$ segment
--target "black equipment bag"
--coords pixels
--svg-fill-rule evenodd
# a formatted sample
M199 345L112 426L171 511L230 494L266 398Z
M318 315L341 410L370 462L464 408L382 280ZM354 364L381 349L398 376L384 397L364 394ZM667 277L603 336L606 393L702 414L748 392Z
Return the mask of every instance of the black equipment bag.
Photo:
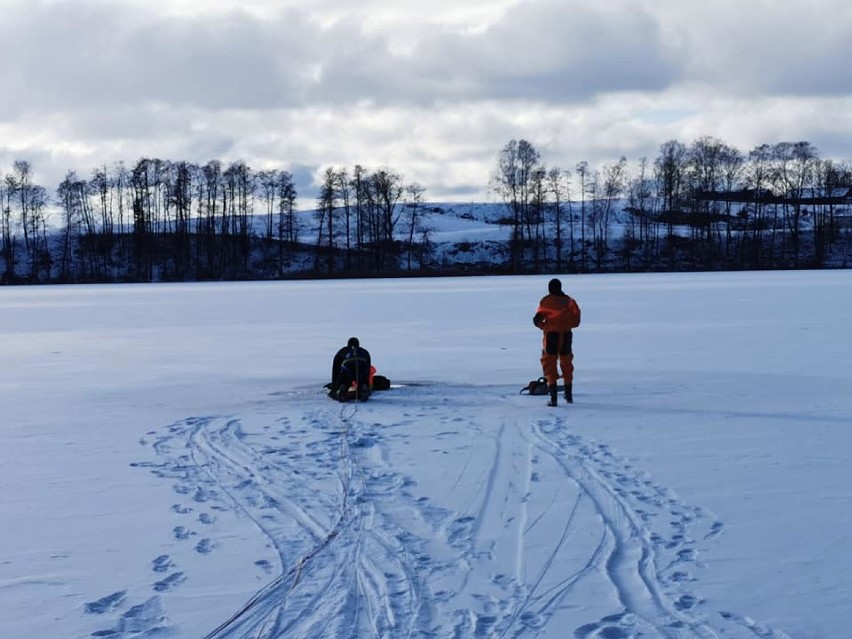
M377 391L389 390L391 386L390 380L386 377L382 375L377 374L373 376L372 385L372 390Z

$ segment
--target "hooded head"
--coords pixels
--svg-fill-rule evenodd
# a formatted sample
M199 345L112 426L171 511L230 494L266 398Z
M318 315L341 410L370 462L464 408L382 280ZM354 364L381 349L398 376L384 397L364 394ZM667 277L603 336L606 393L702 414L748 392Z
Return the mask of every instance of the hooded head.
M350 337L347 343L347 346L352 347L359 347L360 345L359 341L357 337Z
M549 281L548 286L548 290L550 294L558 294L562 293L562 286L561 282L558 278L554 278Z

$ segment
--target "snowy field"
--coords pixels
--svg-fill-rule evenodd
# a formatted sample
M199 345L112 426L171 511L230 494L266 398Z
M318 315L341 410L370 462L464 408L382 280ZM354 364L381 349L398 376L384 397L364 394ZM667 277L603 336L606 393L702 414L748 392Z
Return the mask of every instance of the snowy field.
M0 288L0 407L0 638L165 638L530 637L618 639L632 637L827 638L852 637L852 271L655 275L563 276L564 287L583 307L583 323L575 334L575 405L547 408L546 398L518 395L522 385L539 375L539 334L530 320L549 277ZM399 386L364 403L336 404L323 394L332 355L351 334L360 337L381 372Z

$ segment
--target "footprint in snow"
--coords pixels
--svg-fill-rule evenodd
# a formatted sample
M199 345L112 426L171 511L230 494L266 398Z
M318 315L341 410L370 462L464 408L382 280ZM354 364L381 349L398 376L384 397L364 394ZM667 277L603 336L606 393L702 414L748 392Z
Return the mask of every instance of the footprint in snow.
M175 493L182 495L187 495L194 489L190 486L185 484L176 484L172 486Z
M209 554L214 549L216 545L214 541L208 538L204 538L196 544L195 549L198 553L203 554Z
M687 611L692 609L699 603L696 597L686 594L678 598L674 603L675 608L680 611Z
M626 639L636 636L634 626L636 621L635 616L631 613L621 613L623 614L610 615L605 617L598 623L587 624L579 628L575 631L574 636L583 639Z
M84 603L84 611L89 614L102 614L111 611L122 603L126 597L127 590L118 591L92 602Z
M215 498L216 496L215 492L207 490L202 487L198 487L195 492L193 496L193 501L199 503L203 503Z
M720 521L715 521L712 526L709 532L705 535L704 539L711 539L718 536L723 533L724 529L724 523Z
M193 533L187 527L183 526L175 526L173 531L175 538L181 540L189 538Z
M186 581L186 575L182 572L174 572L164 579L157 582L153 585L154 590L158 592L163 592L168 591Z
M152 561L152 567L153 571L158 572L165 572L174 566L174 565L169 555L160 555Z
M122 615L116 627L116 634L120 637L127 637L155 636L156 633L167 630L169 624L168 619L162 606L162 602L160 596L154 596L142 604L134 606Z

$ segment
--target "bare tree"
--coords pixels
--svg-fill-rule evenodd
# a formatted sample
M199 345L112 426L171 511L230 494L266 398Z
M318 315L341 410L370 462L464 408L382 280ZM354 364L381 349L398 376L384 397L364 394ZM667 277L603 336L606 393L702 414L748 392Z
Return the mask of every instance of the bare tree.
M257 172L257 181L264 208L265 216L265 226L264 224L265 237L268 241L274 237L276 204L276 200L278 193L278 171L274 170L265 170Z
M621 157L617 162L605 165L602 170L602 183L601 202L597 219L597 234L599 245L596 249L596 258L600 267L601 261L609 251L609 237L611 229L611 219L620 199L623 195L626 187L626 179L627 161L625 157Z
M292 174L286 171L281 171L278 176L278 202L279 208L278 241L279 252L278 271L279 276L284 275L284 267L285 245L286 243L286 254L290 254L298 241L299 233L296 218L296 205L297 193Z
M15 231L16 223L12 215L11 201L14 196L14 182L11 176L6 175L0 185L0 234L2 238L2 249L4 264L3 282L13 282L16 278L15 270L16 260L16 235Z
M576 166L576 172L579 178L579 186L581 210L580 229L581 236L580 240L581 244L581 268L584 272L587 270L586 257L587 252L585 231L587 222L586 202L587 184L589 172L589 166L587 161L581 161Z
M323 242L324 232L326 245L325 249L326 255L326 269L328 273L332 273L334 269L334 250L335 214L337 199L336 185L337 175L333 167L328 167L324 172L322 182L317 199L316 215L318 223L317 250L315 267L319 270L320 252Z
M553 207L555 234L554 240L556 267L556 272L563 272L563 250L564 246L563 235L564 220L567 207L569 239L569 253L572 260L574 252L574 227L570 205L570 173L557 167L553 167L547 171L547 180L548 190Z
M26 161L19 160L14 162L14 166L13 171L8 180L7 185L13 192L16 196L17 203L19 208L19 218L22 226L25 248L28 254L30 250L30 238L32 226L30 219L31 201L32 170L30 164Z
M79 234L79 230L87 187L85 181L80 180L75 172L69 171L57 189L58 202L62 211L64 228L59 273L60 282L74 281L73 274L75 270L72 258L74 243Z
M737 149L728 145L723 146L721 159L722 181L722 190L729 193L740 190L742 183L745 161L744 155ZM731 259L731 247L733 243L732 224L734 217L732 209L733 203L729 198L724 203L725 237L725 259Z
M693 234L691 245L695 252L700 242L703 249L703 265L709 266L713 257L713 223L719 216L719 201L714 197L707 197L706 194L713 194L723 189L723 161L726 147L720 140L705 135L694 142L688 152L686 174L690 189L694 195L701 196L691 198L694 208L690 223ZM697 256L693 253L694 261Z
M533 270L538 273L547 263L546 238L545 224L549 193L546 180L546 169L539 164L533 172L532 176L530 204L527 208L524 224L527 232L527 243L532 246Z
M763 232L766 226L766 199L763 194L768 194L771 187L772 177L771 157L772 151L769 145L765 144L754 148L750 151L745 169L744 182L746 186L752 193L752 209L746 206L743 216L744 226L740 243L740 262L748 261L759 269L763 264ZM749 222L751 226L749 231Z
M152 161L146 158L141 158L136 164L130 173L130 186L132 193L132 200L135 274L137 278L149 281L153 279L154 265L155 229L155 209L154 205L156 185L157 180Z
M344 229L344 241L345 249L346 269L351 271L352 265L352 215L351 192L352 185L346 167L341 167L335 174L337 196L340 202L343 217Z
M499 153L497 167L491 177L490 186L500 197L509 210L511 227L510 246L509 251L512 269L516 271L522 266L524 249L524 222L529 220L529 209L531 205L535 174L540 161L540 154L531 143L524 139L514 140L508 142Z
M395 238L394 236L396 225L403 211L397 205L404 191L404 185L400 174L388 168L380 168L372 173L370 177L370 192L375 206L374 211L377 216L379 235L375 254L376 258L375 263L377 270L381 271L386 267L388 258L392 256Z
M195 221L196 234L195 249L195 262L197 271L200 277L209 277L218 278L222 276L221 265L221 258L223 239L219 234L220 225L219 221L223 188L221 163L215 160L207 163L199 169L195 187L196 216Z
M684 198L686 164L688 157L688 151L685 145L675 140L670 140L661 145L659 154L655 161L655 171L656 181L659 190L658 194L662 201L662 215L666 218L668 231L666 239L666 243L669 254L669 267L673 269L676 259L674 226L679 216Z
M50 254L46 223L46 209L48 198L46 189L39 185L30 185L30 209L29 222L31 226L31 248L30 252L31 274L31 280L35 282L42 281L42 273L49 280L52 266L52 259Z
M425 190L419 183L414 183L407 185L404 189L405 197L403 207L405 211L408 225L407 258L407 270L412 271L412 258L414 247L414 238L416 233L422 232L421 215L421 206L423 202L423 195Z
M813 188L819 158L817 149L808 142L801 141L796 143L782 142L774 146L774 158L781 194L785 197L784 208L784 238L789 231L793 251L793 266L799 266L803 206L801 202L808 190ZM785 245L783 236L781 246ZM782 248L782 259L785 252Z
M365 179L366 170L363 166L356 164L354 168L350 184L355 196L355 200L354 204L355 208L354 214L356 227L355 234L357 254L357 268L360 270L365 267L364 247L366 242L366 236L368 229L368 225L365 219L368 199L367 190Z
M194 191L193 184L198 172L198 167L184 161L172 164L172 174L170 178L168 203L174 212L174 225L171 255L175 279L184 280L192 268L191 229L191 221L193 206L193 197Z

